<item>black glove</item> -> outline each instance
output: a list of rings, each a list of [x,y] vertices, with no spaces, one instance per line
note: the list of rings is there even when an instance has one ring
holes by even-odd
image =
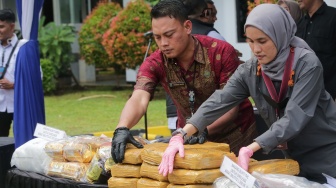
[[[143,145],[135,140],[134,138],[127,127],[120,127],[115,130],[114,133],[113,137],[112,142],[111,154],[113,159],[115,163],[122,163],[124,156],[127,143],[131,143],[132,144],[138,148],[143,148]]]
[[[203,132],[201,134],[193,136],[191,136],[184,141],[184,144],[198,144],[196,143],[202,144],[206,142],[207,141],[208,131],[206,127]]]

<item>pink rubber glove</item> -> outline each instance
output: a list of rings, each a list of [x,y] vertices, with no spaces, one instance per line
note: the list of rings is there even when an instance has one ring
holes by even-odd
[[[239,152],[238,161],[238,165],[244,169],[244,170],[248,171],[248,169],[250,158],[253,154],[253,150],[247,147],[242,147]]]
[[[180,157],[184,158],[184,148],[183,144],[184,142],[183,138],[179,135],[175,135],[177,136],[174,136],[170,139],[169,144],[162,157],[162,160],[158,168],[159,169],[159,173],[163,175],[163,176],[167,176],[168,172],[171,173],[172,173],[174,164],[174,159],[177,152],[179,152]]]

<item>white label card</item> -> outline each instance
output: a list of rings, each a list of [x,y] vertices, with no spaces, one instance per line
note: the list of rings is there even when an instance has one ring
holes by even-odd
[[[225,156],[221,166],[220,169],[221,172],[232,181],[241,188],[251,188],[253,187],[256,180],[256,178],[254,177],[238,165],[229,158],[226,156]]]
[[[37,123],[34,133],[34,136],[40,138],[50,141],[62,139],[67,137],[65,131],[60,130],[41,124]]]

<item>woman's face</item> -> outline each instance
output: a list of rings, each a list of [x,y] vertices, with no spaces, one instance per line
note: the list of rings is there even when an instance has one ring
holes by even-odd
[[[271,39],[263,32],[255,27],[251,26],[247,26],[246,29],[246,40],[250,47],[253,53],[261,64],[267,64],[274,60],[277,54],[277,49],[275,45]]]

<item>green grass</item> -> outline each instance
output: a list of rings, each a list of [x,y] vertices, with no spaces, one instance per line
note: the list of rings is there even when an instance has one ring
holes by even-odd
[[[74,135],[105,131],[113,131],[118,123],[121,112],[129,96],[132,92],[132,88],[128,89],[115,91],[111,89],[107,90],[90,90],[73,92],[57,96],[45,96],[46,125],[63,130],[69,135]],[[147,112],[147,121],[148,127],[155,126],[167,125],[166,110],[166,105],[163,91],[158,90],[155,94],[155,99],[150,102]],[[144,128],[144,120],[143,117],[133,129],[139,129]]]

